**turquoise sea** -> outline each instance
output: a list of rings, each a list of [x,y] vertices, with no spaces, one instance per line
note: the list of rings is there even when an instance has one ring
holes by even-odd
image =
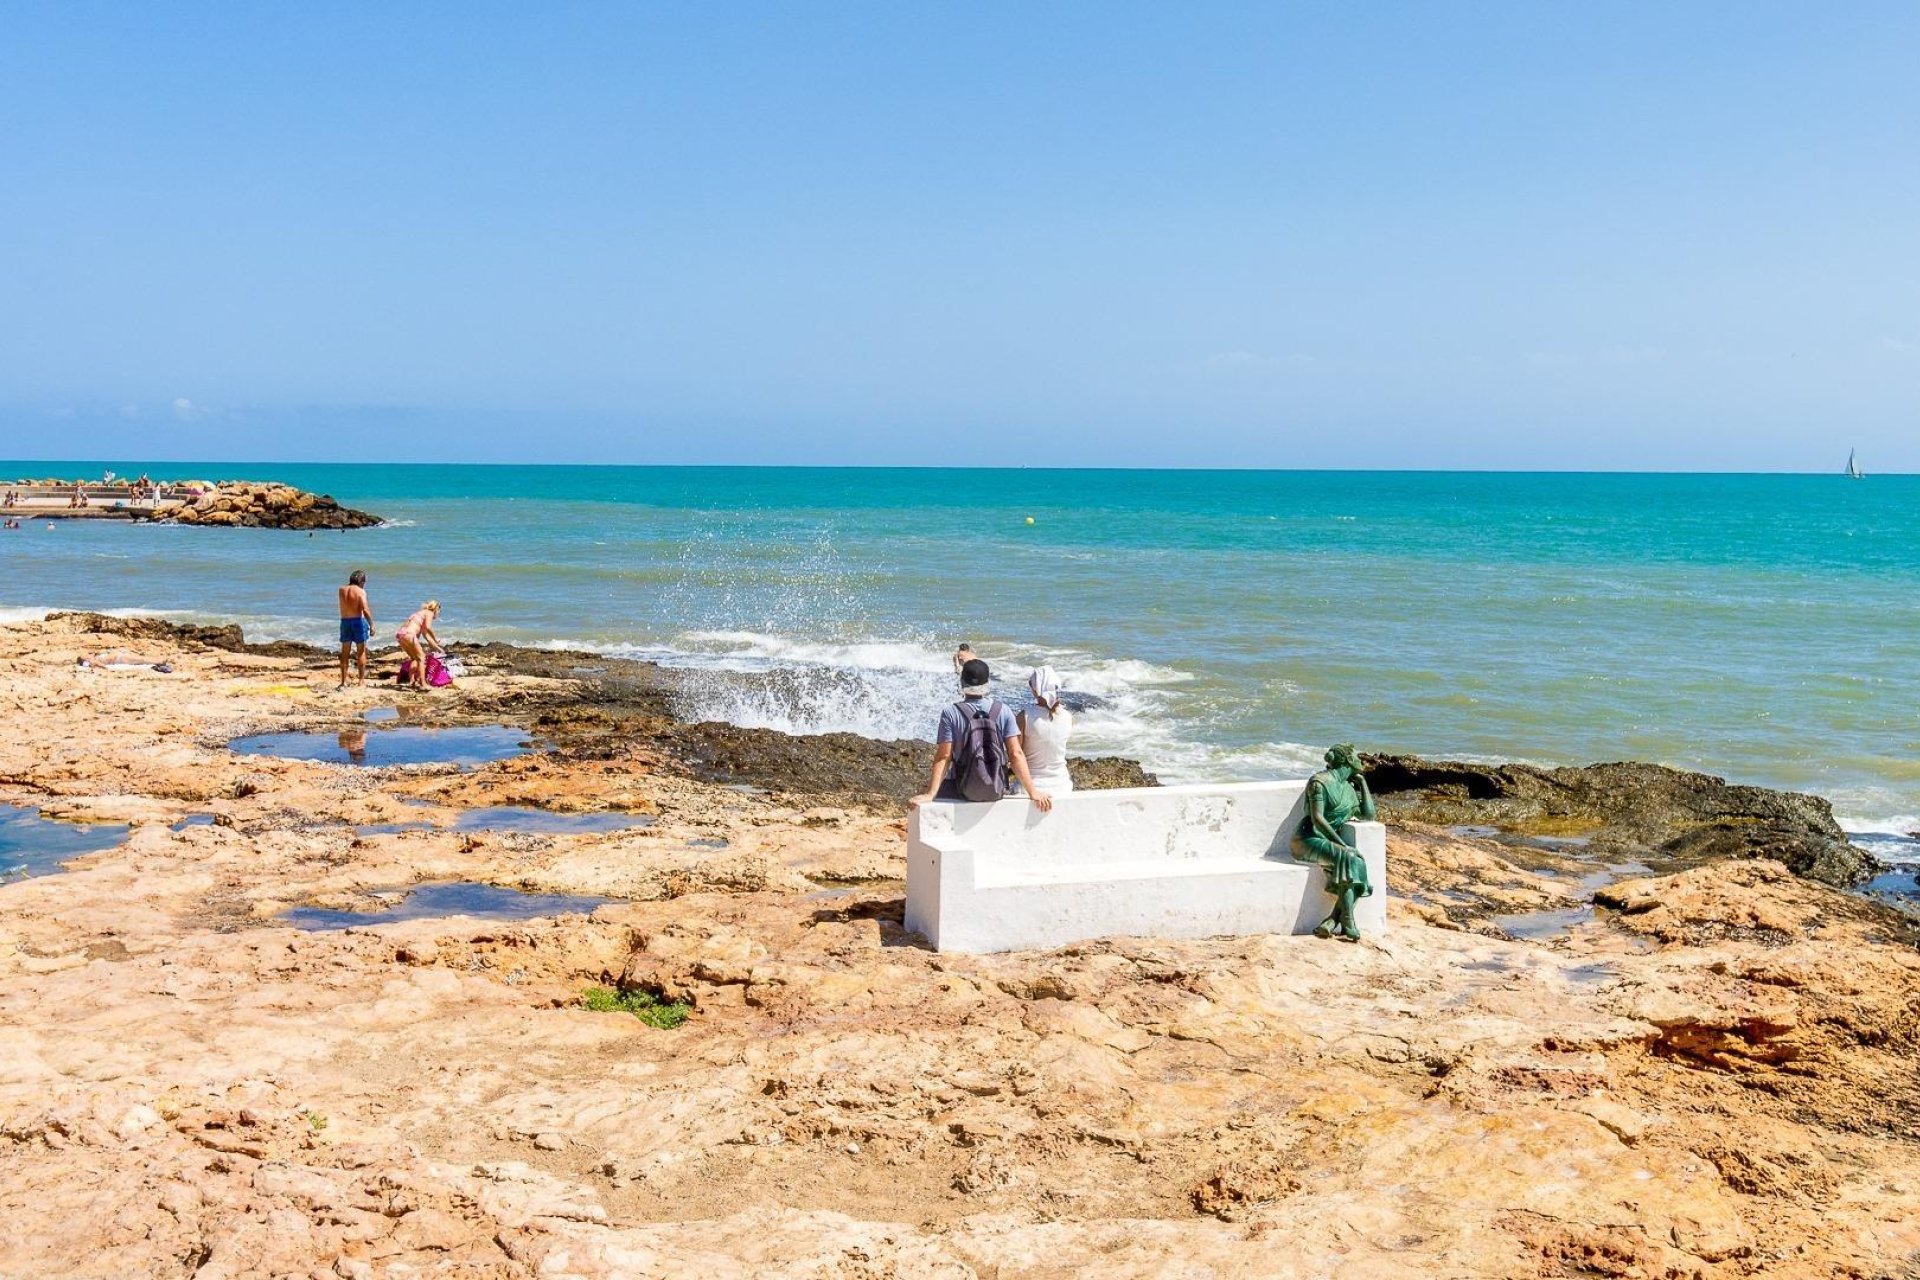
[[[1920,477],[1699,475],[261,465],[0,462],[0,475],[122,474],[283,480],[383,514],[389,526],[355,533],[293,534],[77,522],[0,534],[0,617],[79,607],[243,622],[250,637],[333,641],[332,590],[350,568],[365,567],[383,634],[429,595],[443,601],[445,637],[584,647],[761,678],[693,683],[687,713],[776,728],[927,737],[952,684],[947,654],[969,639],[1014,690],[1034,663],[1049,662],[1099,705],[1082,718],[1078,749],[1136,755],[1168,780],[1299,774],[1335,739],[1373,748],[1558,763],[1643,758],[1826,795],[1855,830],[1901,832],[1920,825]]]

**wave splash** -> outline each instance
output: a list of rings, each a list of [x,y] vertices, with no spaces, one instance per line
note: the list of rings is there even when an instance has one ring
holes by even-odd
[[[793,733],[851,732],[877,738],[929,738],[941,708],[959,697],[950,653],[915,638],[811,640],[751,631],[691,631],[666,644],[597,646],[609,655],[645,659],[685,673],[680,709],[683,715]],[[1164,688],[1190,679],[1185,673],[1135,660],[1107,660],[1074,651],[981,642],[977,651],[996,671],[996,696],[1018,709],[1029,704],[1024,675],[1040,663],[1055,665],[1082,707],[1076,739],[1135,739],[1162,710]]]
[[[598,644],[595,651],[654,662],[683,674],[676,710],[684,717],[797,734],[846,732],[883,740],[931,738],[942,708],[959,698],[950,652],[918,637],[807,639],[749,630],[689,631],[664,644]],[[1190,737],[1177,709],[1178,688],[1196,678],[1186,671],[1133,658],[1108,658],[1081,650],[985,640],[974,647],[995,671],[995,695],[1018,711],[1031,704],[1024,677],[1038,664],[1054,666],[1077,717],[1071,749],[1078,755],[1127,755],[1170,782],[1300,776],[1319,766],[1319,749],[1285,741],[1228,749]]]

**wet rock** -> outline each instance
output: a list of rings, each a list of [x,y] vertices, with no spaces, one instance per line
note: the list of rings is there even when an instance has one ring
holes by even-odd
[[[1157,776],[1146,771],[1138,761],[1122,757],[1109,756],[1093,758],[1072,758],[1068,761],[1069,771],[1076,790],[1097,790],[1159,786]]]
[[[790,735],[766,729],[746,729],[716,721],[671,727],[665,735],[667,748],[696,778],[731,786],[748,785],[774,792],[833,797],[861,804],[902,805],[923,786],[932,757],[932,745],[908,740],[878,741],[852,734]]]
[[[901,806],[925,786],[935,748],[931,743],[909,740],[878,741],[851,734],[795,735],[710,722],[673,727],[668,736],[674,751],[699,779],[730,785],[753,785],[775,792],[830,797],[867,805]],[[1091,759],[1075,758],[1068,763],[1077,789],[1158,786],[1157,780],[1136,761],[1116,756]]]
[[[1848,843],[1825,798],[1732,783],[1711,775],[1634,762],[1547,769],[1521,764],[1495,765],[1394,755],[1367,755],[1367,774],[1384,815],[1444,825],[1487,824],[1523,834],[1586,837],[1598,853],[1666,859],[1675,867],[1731,858],[1772,859],[1807,878],[1842,887],[1858,884],[1872,874],[1876,864],[1868,854]]]
[[[242,631],[238,625],[208,626],[181,624],[148,617],[120,617],[84,611],[63,611],[48,614],[47,623],[87,634],[108,635],[126,639],[181,644],[194,648],[237,651],[246,647]]]

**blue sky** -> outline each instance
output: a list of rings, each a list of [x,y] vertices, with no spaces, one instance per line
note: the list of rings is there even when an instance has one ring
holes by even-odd
[[[1832,469],[1855,444],[1875,470],[1920,469],[1920,5],[1552,4],[1267,5],[11,4],[0,49],[0,455],[515,461]]]

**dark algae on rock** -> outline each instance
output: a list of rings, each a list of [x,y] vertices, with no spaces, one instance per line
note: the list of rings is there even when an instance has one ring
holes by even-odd
[[[1625,762],[1556,768],[1427,759],[1402,755],[1368,755],[1367,774],[1384,815],[1443,825],[1486,824],[1520,835],[1578,838],[1602,856],[1633,856],[1687,866],[1722,859],[1773,859],[1804,877],[1838,887],[1857,886],[1876,870],[1872,856],[1849,843],[1827,800],[1817,796],[1728,783],[1724,778],[1652,764]]]
[[[935,749],[932,743],[911,740],[879,741],[847,733],[791,735],[768,729],[749,729],[713,722],[672,727],[667,733],[673,751],[694,776],[709,781],[757,787],[769,791],[818,796],[881,807],[902,806],[923,785]],[[1159,785],[1154,777],[1133,760],[1115,757],[1069,759],[1069,768],[1077,789],[1087,790]]]

